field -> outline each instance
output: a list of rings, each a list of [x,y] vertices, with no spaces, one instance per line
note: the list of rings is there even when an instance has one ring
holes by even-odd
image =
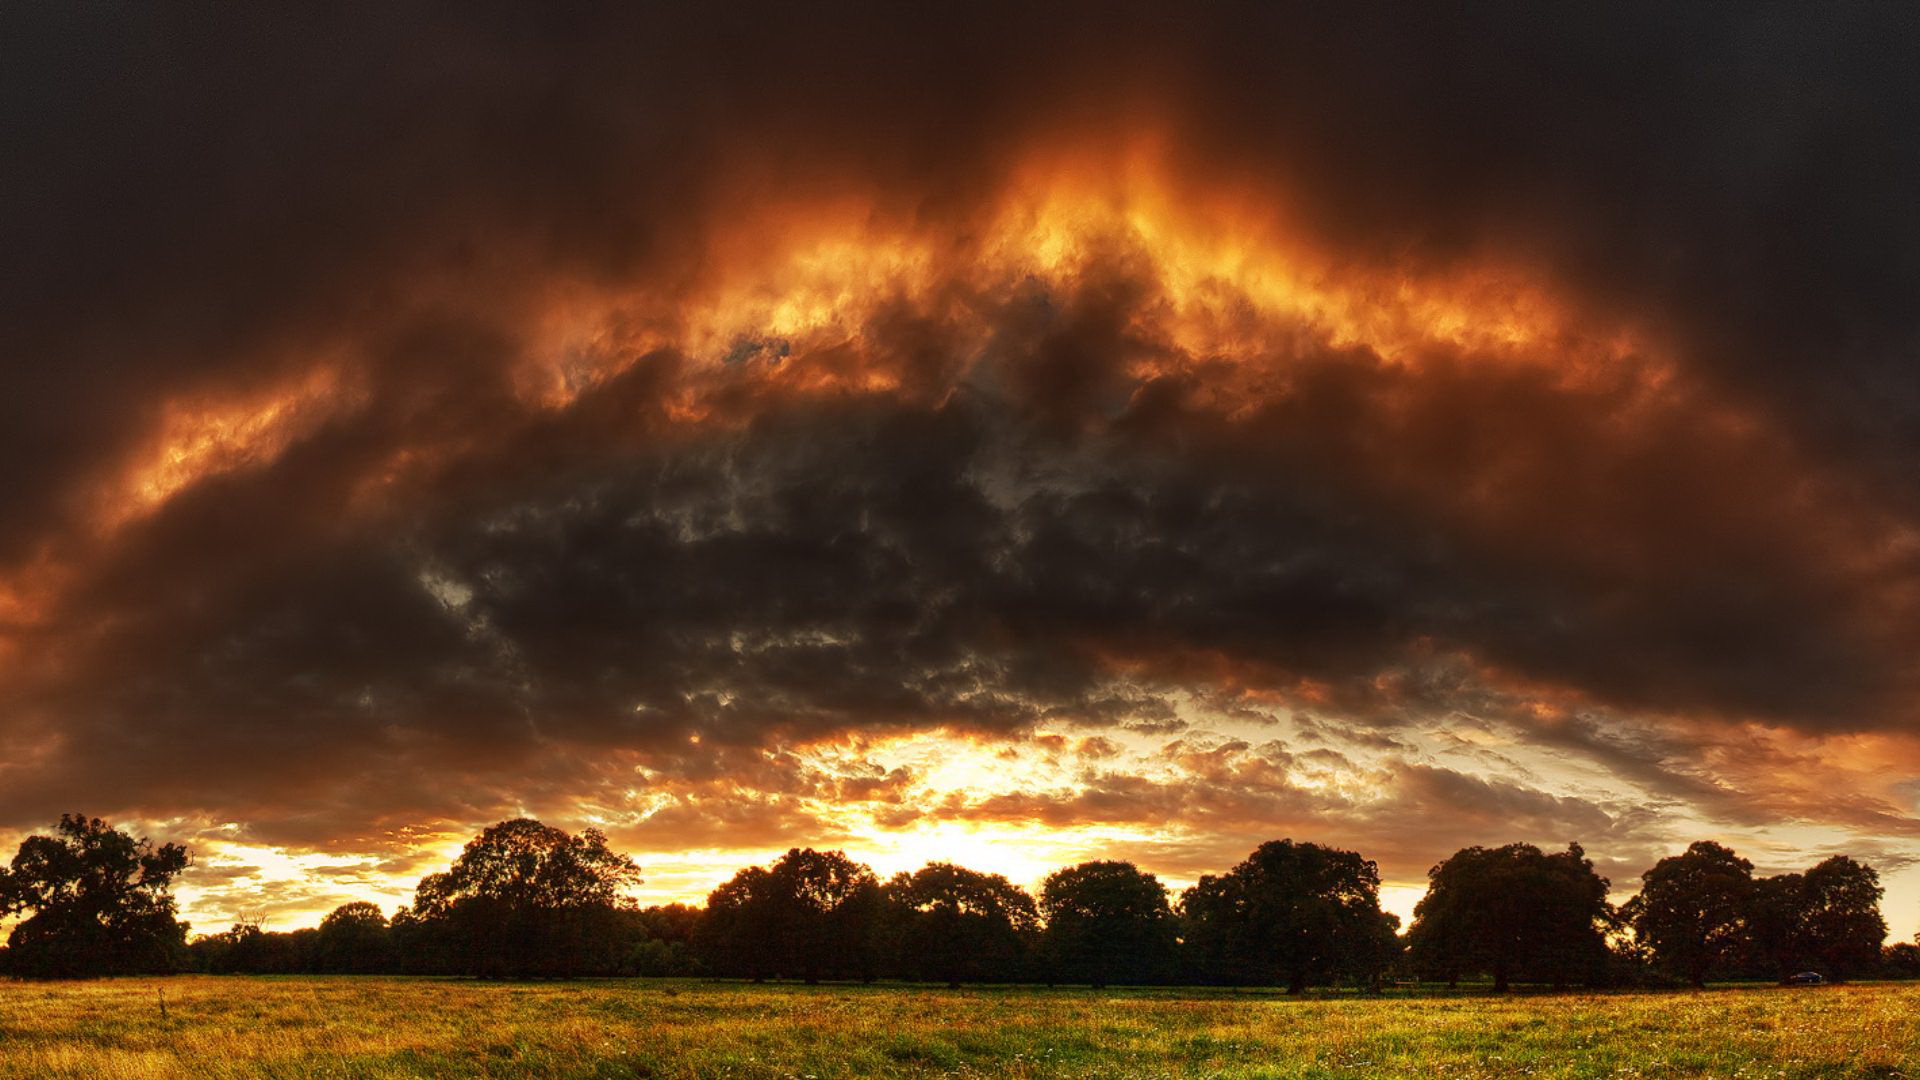
[[[1704,1076],[1775,1077],[1920,1076],[1920,984],[1795,989],[1737,988],[1696,993],[1287,999],[1270,993],[992,989],[954,991],[892,987],[805,987],[650,981],[514,984],[425,979],[182,977],[45,984],[0,983],[0,1078],[136,1078],[663,1077],[1029,1077]]]

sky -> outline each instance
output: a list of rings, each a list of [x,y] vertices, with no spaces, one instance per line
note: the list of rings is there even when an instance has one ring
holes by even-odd
[[[1387,907],[1407,916],[1432,865],[1464,845],[1580,843],[1623,898],[1657,858],[1715,838],[1774,874],[1846,852],[1880,869],[1896,939],[1920,927],[1920,532],[1920,16],[1904,5],[1481,5],[1465,13],[1344,5],[529,5],[396,3],[331,9],[74,3],[0,15],[0,112],[11,148],[0,186],[0,845],[78,810],[193,849],[177,891],[196,930],[306,926],[350,899],[395,906],[485,824],[517,815],[603,832],[644,866],[643,901],[696,900],[735,869],[797,846],[843,849],[886,873],[948,859],[1028,883],[1085,858],[1128,858],[1179,887],[1281,836],[1354,849],[1379,863]]]

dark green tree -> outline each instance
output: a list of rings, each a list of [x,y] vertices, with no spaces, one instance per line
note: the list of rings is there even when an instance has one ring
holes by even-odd
[[[408,905],[396,910],[388,922],[388,937],[392,952],[394,971],[406,974],[444,974],[453,970],[445,923],[425,919]]]
[[[223,933],[198,937],[187,947],[195,969],[214,974],[311,974],[326,971],[321,954],[321,931],[316,928],[305,928],[282,932],[265,931],[257,921],[242,921]]]
[[[695,951],[698,933],[704,913],[701,909],[685,904],[676,903],[648,907],[632,914],[639,928],[636,945],[628,966],[632,974],[647,976],[684,976],[694,974],[699,970]]]
[[[881,884],[871,869],[838,851],[819,852],[812,849],[789,850],[774,866],[773,875],[797,913],[790,939],[793,971],[810,984],[824,977],[872,979],[876,973],[875,936],[882,903]]]
[[[1771,876],[1757,882],[1751,912],[1751,967],[1755,973],[1783,980],[1801,970],[1814,969],[1832,980],[1841,981],[1872,971],[1879,962],[1887,928],[1877,906],[1883,892],[1875,869],[1845,856],[1832,856],[1804,873]]]
[[[1186,940],[1198,970],[1210,979],[1239,984],[1279,984],[1292,993],[1343,977],[1370,984],[1376,981],[1393,955],[1395,920],[1379,908],[1379,878],[1376,865],[1356,853],[1282,839],[1263,844],[1225,875],[1207,875],[1181,895],[1181,914]]]
[[[1408,939],[1414,965],[1422,974],[1455,982],[1465,973],[1491,974],[1496,991],[1505,991],[1515,979],[1560,984],[1571,982],[1593,983],[1605,977],[1608,959],[1606,936],[1617,920],[1607,900],[1608,882],[1596,873],[1578,843],[1559,853],[1547,854],[1530,844],[1514,844],[1495,849],[1467,847],[1429,871],[1429,889],[1418,905]]]
[[[1621,914],[1656,965],[1698,987],[1703,986],[1709,974],[1737,961],[1745,948],[1755,888],[1751,863],[1718,843],[1703,841],[1694,843],[1682,854],[1662,859],[1642,876],[1643,890],[1623,907]]]
[[[1790,873],[1756,879],[1748,910],[1747,967],[1750,974],[1784,981],[1789,976],[1805,969],[1809,965],[1808,936],[1805,928],[1804,879],[1802,874]]]
[[[1920,944],[1909,942],[1900,942],[1887,946],[1883,951],[1881,961],[1881,971],[1886,977],[1905,980],[1920,979]]]
[[[788,975],[813,983],[832,977],[871,978],[875,971],[874,936],[881,905],[880,884],[871,870],[840,852],[793,848],[768,868],[747,868],[709,896],[707,919],[701,933],[706,953],[718,971],[761,979],[774,975]]]
[[[1045,923],[1043,950],[1050,974],[1061,981],[1086,982],[1099,989],[1113,982],[1154,982],[1166,978],[1173,964],[1177,927],[1164,885],[1129,862],[1094,861],[1056,871],[1043,882],[1038,906]]]
[[[768,869],[756,866],[742,869],[711,892],[695,937],[696,949],[708,968],[716,974],[746,977],[758,983],[781,973],[785,913],[779,900],[779,890]]]
[[[389,922],[377,906],[364,900],[341,905],[326,916],[318,928],[317,965],[321,972],[363,974],[384,972],[391,969]]]
[[[29,978],[80,977],[171,972],[183,962],[187,925],[177,919],[169,884],[190,862],[185,847],[175,844],[154,845],[112,827],[100,819],[64,814],[51,835],[32,835],[22,842],[8,869],[0,874],[0,919],[27,913],[10,934],[6,960],[12,974]]]
[[[886,885],[885,896],[893,917],[895,946],[901,969],[911,977],[944,982],[952,988],[970,982],[1018,978],[1038,931],[1037,909],[1032,897],[1000,875],[985,874],[947,863],[931,863],[916,872],[896,874]]]
[[[1874,971],[1888,930],[1878,907],[1883,893],[1876,870],[1843,855],[1835,855],[1819,863],[1802,875],[1800,928],[1804,936],[1804,951],[1816,968],[1832,980],[1842,981]]]
[[[413,912],[426,926],[429,939],[439,948],[445,971],[493,977],[560,977],[617,972],[632,948],[623,930],[632,924],[620,916],[636,906],[625,891],[640,883],[640,869],[626,856],[612,851],[603,835],[592,828],[577,836],[523,817],[495,824],[469,843],[448,872],[430,875],[417,885]]]

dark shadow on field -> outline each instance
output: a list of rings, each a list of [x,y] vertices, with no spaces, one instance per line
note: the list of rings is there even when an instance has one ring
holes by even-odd
[[[1378,991],[1352,988],[1313,988],[1294,994],[1279,986],[1140,985],[1095,988],[1084,985],[1048,985],[1028,983],[978,983],[955,988],[936,982],[873,981],[817,982],[690,977],[506,978],[442,975],[320,974],[236,974],[198,977],[247,984],[353,987],[376,983],[560,990],[608,990],[672,997],[734,992],[834,998],[906,995],[963,998],[1009,998],[1165,1001],[1170,1002],[1352,1002],[1470,1000],[1487,1001],[1609,997],[1692,997],[1703,995],[1773,991],[1782,994],[1821,994],[1845,989],[1912,985],[1910,980],[1866,980],[1811,986],[1785,986],[1763,981],[1717,981],[1702,988],[1660,987],[1553,988],[1545,986],[1515,986],[1495,992],[1491,981],[1463,982],[1457,988],[1438,983],[1390,985]],[[124,976],[104,978],[33,980],[32,985],[43,987],[129,983],[167,984],[168,976]]]
[[[1844,987],[1899,986],[1909,983],[1897,980],[1866,980],[1822,986],[1785,987],[1766,981],[1713,982],[1702,988],[1666,987],[1553,988],[1544,986],[1514,986],[1505,991],[1494,991],[1492,982],[1464,982],[1457,987],[1435,984],[1390,986],[1380,991],[1345,988],[1315,988],[1293,994],[1278,986],[1239,987],[1142,985],[1095,988],[1083,985],[1045,985],[1025,983],[982,983],[953,988],[941,983],[884,981],[805,983],[799,980],[755,982],[747,979],[687,978],[679,979],[612,979],[574,980],[573,986],[624,987],[670,995],[715,990],[745,990],[806,996],[881,996],[904,994],[981,998],[1004,997],[1115,999],[1180,1002],[1239,1001],[1300,1002],[1458,1000],[1519,1000],[1569,998],[1670,996],[1680,998],[1719,993],[1774,991],[1784,994],[1821,993]],[[570,985],[545,980],[532,985]]]

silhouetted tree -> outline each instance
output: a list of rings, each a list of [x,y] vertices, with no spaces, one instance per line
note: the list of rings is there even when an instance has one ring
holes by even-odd
[[[364,974],[390,971],[392,966],[388,921],[376,905],[364,901],[356,901],[338,907],[323,920],[318,929],[318,970],[325,973],[343,973]]]
[[[1757,969],[1781,980],[1809,966],[1836,981],[1870,971],[1878,963],[1887,928],[1877,906],[1883,892],[1875,870],[1846,856],[1833,856],[1802,874],[1783,874],[1758,881],[1751,915],[1753,955]]]
[[[893,938],[902,970],[912,977],[945,982],[952,988],[964,982],[1012,979],[1022,974],[1022,964],[1038,931],[1038,914],[1032,897],[1000,875],[985,874],[947,863],[931,863],[916,872],[896,874],[884,889],[895,923]]]
[[[578,837],[523,817],[495,824],[469,843],[448,872],[427,876],[417,886],[413,912],[444,951],[446,968],[454,972],[496,977],[565,976],[616,972],[631,948],[618,913],[636,907],[624,891],[640,882],[639,869],[628,857],[610,850],[604,836],[591,828]]]
[[[1608,882],[1594,872],[1578,843],[1561,853],[1547,854],[1530,844],[1514,844],[1495,849],[1465,848],[1429,871],[1429,889],[1418,905],[1408,941],[1417,970],[1455,983],[1461,975],[1481,971],[1493,976],[1496,991],[1505,991],[1516,978],[1563,984],[1570,981],[1594,982],[1604,977],[1608,956],[1605,935],[1615,916],[1607,902]]]
[[[644,976],[682,976],[696,974],[698,967],[695,952],[696,940],[704,913],[700,908],[677,903],[648,907],[632,914],[640,930],[628,966],[632,974]]]
[[[1664,858],[1642,876],[1643,890],[1623,907],[1621,914],[1656,965],[1700,987],[1715,969],[1738,961],[1745,947],[1755,890],[1751,863],[1711,840],[1693,843],[1684,854]]]
[[[840,852],[793,848],[767,869],[748,868],[710,894],[702,939],[716,970],[762,979],[783,973],[813,983],[824,977],[871,977],[874,970],[873,935],[881,901],[879,882],[871,870]]]
[[[1873,971],[1888,931],[1878,905],[1884,891],[1875,870],[1846,856],[1836,855],[1819,863],[1805,874],[1805,926],[1808,937],[1808,952],[1830,978],[1843,980]]]
[[[1781,980],[1806,968],[1808,942],[1804,927],[1804,880],[1802,874],[1790,873],[1756,879],[1748,913],[1748,969],[1753,974]]]
[[[697,949],[709,968],[717,974],[743,976],[758,982],[780,974],[783,926],[777,887],[768,868],[755,866],[744,868],[709,894],[696,939]]]
[[[1882,973],[1891,979],[1920,979],[1920,944],[1909,942],[1901,942],[1887,946],[1883,951],[1881,965]]]
[[[388,920],[388,937],[392,952],[394,971],[405,974],[442,974],[452,970],[449,942],[442,926],[424,919],[410,906],[401,906]]]
[[[1164,885],[1129,862],[1094,861],[1059,870],[1044,879],[1038,907],[1045,921],[1043,945],[1050,974],[1063,981],[1087,982],[1098,989],[1116,981],[1149,982],[1165,979],[1173,963],[1176,938],[1176,925]]]
[[[29,913],[10,933],[7,961],[11,974],[34,978],[173,972],[182,962],[187,925],[177,919],[169,883],[190,863],[186,848],[176,844],[153,845],[92,818],[64,814],[52,835],[32,835],[22,842],[8,869],[0,874],[0,918]]]
[[[1352,852],[1282,839],[1265,843],[1225,875],[1205,875],[1181,896],[1181,914],[1187,942],[1200,972],[1212,979],[1231,983],[1280,984],[1292,993],[1342,977],[1372,983],[1393,956],[1395,919],[1379,909],[1377,865]]]
[[[665,941],[692,943],[702,916],[702,909],[684,903],[673,903],[647,907],[638,911],[638,918],[649,937]]]
[[[321,932],[313,927],[284,932],[267,932],[256,921],[241,921],[225,932],[199,937],[187,947],[194,969],[214,974],[312,974],[324,971],[321,954]]]
[[[252,953],[257,951],[255,940],[262,932],[258,923],[240,922],[223,932],[198,936],[188,945],[188,952],[193,970],[218,975],[251,972]]]
[[[774,866],[774,875],[794,902],[799,915],[791,938],[796,972],[809,984],[823,977],[871,978],[875,975],[874,934],[882,900],[880,882],[869,867],[853,861],[839,851],[820,852],[808,849],[791,851]]]

